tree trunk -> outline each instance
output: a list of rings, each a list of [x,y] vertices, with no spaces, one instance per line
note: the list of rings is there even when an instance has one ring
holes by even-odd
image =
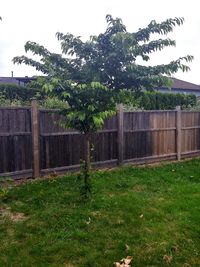
[[[90,178],[91,163],[90,154],[90,142],[91,140],[90,133],[85,133],[85,150],[84,167],[84,185],[86,193],[91,191],[89,178]]]

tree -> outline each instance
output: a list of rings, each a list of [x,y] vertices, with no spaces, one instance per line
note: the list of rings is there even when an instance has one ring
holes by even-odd
[[[84,43],[80,38],[70,34],[57,33],[56,35],[61,44],[62,55],[50,52],[45,47],[30,41],[25,44],[25,51],[31,51],[34,55],[41,56],[39,61],[34,60],[25,56],[17,57],[13,59],[14,63],[30,65],[34,67],[45,75],[41,80],[47,93],[68,102],[68,108],[60,110],[66,118],[66,122],[65,126],[70,126],[82,132],[86,136],[85,161],[85,187],[88,188],[88,174],[90,167],[90,139],[91,133],[102,127],[105,119],[114,114],[116,110],[116,103],[125,103],[131,96],[131,91],[140,90],[144,88],[150,88],[167,84],[170,80],[164,75],[171,75],[179,70],[188,71],[189,67],[183,64],[182,61],[190,61],[194,58],[190,56],[179,58],[165,65],[158,65],[153,67],[140,65],[136,63],[136,58],[141,57],[145,62],[150,59],[149,54],[169,46],[175,46],[175,40],[166,39],[150,40],[153,34],[167,35],[177,25],[183,24],[184,18],[169,19],[160,23],[153,21],[144,29],[140,29],[134,33],[127,32],[126,27],[119,18],[114,19],[111,15],[106,15],[107,28],[105,32],[96,36],[91,36],[89,40]]]

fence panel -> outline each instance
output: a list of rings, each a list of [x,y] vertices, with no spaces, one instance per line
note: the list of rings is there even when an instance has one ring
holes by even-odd
[[[31,136],[31,129],[30,108],[0,108],[0,176],[4,175],[5,176],[10,176],[14,171],[16,177],[25,176],[30,176],[32,171],[32,159]]]
[[[176,110],[168,111],[124,112],[122,106],[119,107],[118,115],[106,120],[103,129],[92,135],[92,160],[94,165],[98,166],[100,165],[107,166],[130,162],[137,163],[141,163],[159,161],[166,159],[177,159],[197,156],[200,155],[200,112],[193,112]],[[0,176],[12,176],[17,178],[24,177],[35,177],[39,174],[43,175],[50,172],[56,172],[65,171],[71,169],[78,169],[80,165],[80,161],[84,156],[84,136],[78,132],[72,129],[66,129],[60,126],[59,122],[62,118],[57,110],[47,110],[41,109],[39,113],[35,101],[31,108],[0,108]]]
[[[200,112],[188,112],[184,111],[182,112],[181,113],[181,120],[182,126],[181,124],[182,130],[182,140],[181,145],[182,149],[181,150],[183,155],[196,154],[200,153]]]
[[[152,111],[147,112],[125,112],[124,117],[124,143],[124,161],[128,160],[140,158],[166,156],[175,156],[176,150],[176,145],[175,147],[176,139],[176,111]]]
[[[40,110],[40,140],[41,162],[41,168],[43,172],[54,169],[54,168],[76,166],[80,164],[80,160],[84,158],[84,139],[83,135],[76,131],[72,129],[65,129],[60,126],[60,121],[62,121],[62,116],[59,115],[57,111]],[[92,135],[92,147],[93,145],[92,154],[92,161],[97,162],[101,162],[112,160],[117,160],[117,120],[116,115],[106,121],[102,130]]]

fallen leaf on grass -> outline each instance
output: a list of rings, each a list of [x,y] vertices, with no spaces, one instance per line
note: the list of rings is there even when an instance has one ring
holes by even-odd
[[[163,259],[167,264],[170,264],[172,261],[173,257],[171,256],[165,255],[164,254]]]
[[[125,250],[127,253],[130,249],[130,248],[126,243],[125,245]]]
[[[11,207],[3,207],[5,208],[0,208],[0,220],[6,218],[7,218],[14,222],[19,222],[24,220],[27,219],[27,218],[24,213],[16,212],[12,212],[10,208]]]
[[[172,246],[171,250],[174,252],[178,252],[178,246]]]
[[[91,222],[91,218],[89,217],[87,222],[86,220],[86,224],[89,225]]]
[[[128,257],[124,258],[119,262],[114,262],[115,267],[128,267],[132,266],[130,265],[133,258],[132,256],[126,256]]]
[[[133,257],[131,256],[127,256],[126,259],[124,259],[125,264],[130,265],[131,262]]]

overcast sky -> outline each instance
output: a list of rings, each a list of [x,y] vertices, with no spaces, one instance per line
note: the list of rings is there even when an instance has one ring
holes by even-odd
[[[21,65],[12,65],[12,57],[19,56],[25,54],[24,49],[24,44],[28,41],[34,41],[43,45],[53,52],[60,52],[59,48],[59,44],[55,37],[55,33],[58,31],[65,33],[70,32],[76,35],[82,36],[85,41],[91,35],[99,34],[101,32],[105,31],[106,23],[105,18],[106,14],[110,14],[115,17],[120,17],[126,26],[128,31],[134,32],[141,28],[146,26],[151,20],[162,21],[168,18],[181,17],[185,17],[185,23],[180,27],[176,27],[173,33],[167,36],[176,40],[176,47],[165,49],[161,52],[153,54],[151,58],[151,65],[167,63],[172,60],[189,54],[194,56],[194,61],[190,64],[191,70],[189,73],[176,73],[175,77],[194,83],[200,84],[200,17],[198,0],[106,0],[25,0],[0,0],[0,15],[3,19],[0,23],[0,76],[10,76],[12,71],[14,71],[14,76],[32,76],[38,74],[33,68]]]

